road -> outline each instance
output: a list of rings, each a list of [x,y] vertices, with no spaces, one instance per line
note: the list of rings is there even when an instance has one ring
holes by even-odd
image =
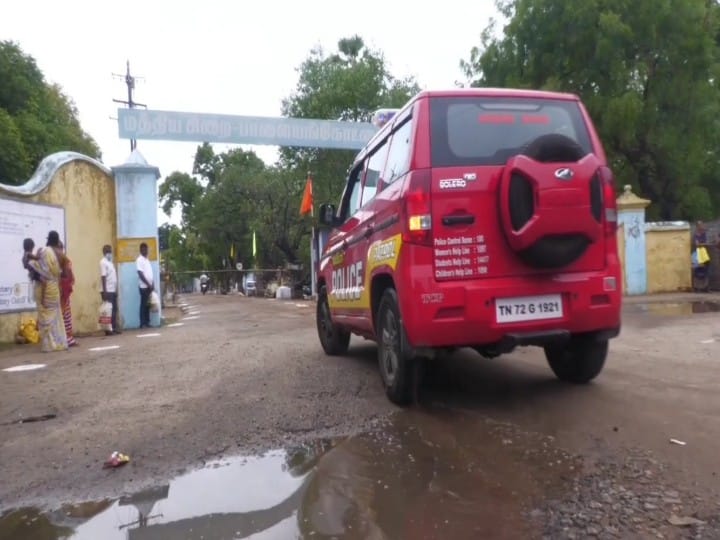
[[[607,367],[593,384],[577,388],[555,381],[539,349],[523,349],[498,359],[486,360],[469,350],[429,366],[417,405],[400,412],[382,393],[373,343],[354,338],[347,358],[328,358],[322,353],[315,333],[314,303],[214,295],[185,297],[191,308],[167,313],[181,325],[111,337],[86,337],[70,352],[44,354],[20,347],[0,352],[0,369],[22,364],[45,363],[45,369],[0,374],[0,510],[35,505],[48,509],[61,503],[114,497],[149,487],[222,457],[261,454],[266,450],[350,435],[351,446],[383,448],[370,434],[393,428],[399,447],[421,447],[435,463],[442,459],[463,467],[480,456],[500,474],[497,485],[505,483],[529,505],[523,518],[534,533],[554,538],[611,537],[720,537],[718,478],[720,471],[720,371],[716,366],[720,353],[719,313],[683,314],[690,304],[669,305],[654,298],[649,308],[641,298],[626,302],[622,336],[613,342]],[[131,464],[116,470],[102,469],[102,463],[114,449],[131,455]],[[565,456],[556,463],[577,463],[569,468],[531,457],[541,448]],[[695,516],[704,524],[680,527],[669,522]],[[510,464],[503,445],[511,444],[518,454]],[[406,438],[413,429],[426,433],[414,443]],[[521,537],[513,531],[496,537]],[[461,482],[452,493],[469,488]],[[20,419],[49,419],[19,423]]]

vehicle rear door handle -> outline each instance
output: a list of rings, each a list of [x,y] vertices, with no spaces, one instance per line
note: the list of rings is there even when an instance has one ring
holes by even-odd
[[[466,225],[473,224],[475,220],[475,216],[471,214],[462,214],[458,215],[447,215],[442,217],[442,221],[443,225],[449,226],[458,225]]]
[[[373,234],[374,230],[373,226],[367,226],[364,233],[365,238],[368,238]]]

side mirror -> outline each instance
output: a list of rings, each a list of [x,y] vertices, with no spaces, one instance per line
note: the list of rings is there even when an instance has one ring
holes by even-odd
[[[335,219],[336,210],[334,204],[321,204],[319,211],[319,220],[320,224],[330,227],[334,227],[336,223],[336,217]]]

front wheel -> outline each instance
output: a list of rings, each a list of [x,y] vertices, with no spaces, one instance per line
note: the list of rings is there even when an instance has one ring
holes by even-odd
[[[553,372],[560,380],[577,384],[586,384],[595,378],[602,371],[608,352],[608,340],[597,341],[589,338],[574,338],[565,344],[545,347],[546,358]]]
[[[410,346],[407,341],[399,310],[396,290],[391,288],[384,291],[380,302],[376,318],[377,331],[379,369],[388,399],[398,405],[407,405],[412,401],[414,386],[414,361]]]
[[[336,356],[347,353],[351,336],[350,332],[333,323],[329,306],[326,287],[322,287],[319,294],[318,298],[316,314],[316,322],[318,334],[323,349],[327,355]]]

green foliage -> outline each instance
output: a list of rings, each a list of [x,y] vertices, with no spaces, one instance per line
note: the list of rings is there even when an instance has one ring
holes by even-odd
[[[217,156],[209,145],[203,144],[197,148],[194,168],[199,178],[175,171],[163,181],[159,190],[163,210],[169,215],[178,204],[182,212],[181,235],[168,255],[175,265],[182,264],[184,269],[231,269],[236,262],[242,262],[245,266],[272,267],[284,266],[284,262],[295,262],[301,249],[300,242],[309,229],[309,225],[300,223],[294,190],[288,194],[288,187],[297,183],[285,170],[268,166],[253,152],[235,148]],[[256,231],[258,248],[257,261],[252,256],[252,232]],[[193,253],[180,253],[184,250]]]
[[[557,90],[577,93],[584,100],[600,134],[620,184],[632,184],[640,194],[655,202],[649,209],[650,217],[667,219],[708,217],[720,211],[718,164],[715,149],[720,141],[717,121],[720,104],[717,85],[718,65],[718,3],[704,0],[648,0],[642,3],[623,0],[503,0],[497,4],[507,22],[502,36],[495,37],[495,26],[489,26],[481,36],[481,45],[471,51],[469,60],[460,63],[473,86],[501,86]]]
[[[295,117],[368,122],[377,109],[385,107],[402,107],[420,88],[413,78],[398,79],[390,75],[383,54],[366,47],[360,36],[339,40],[337,53],[327,54],[319,47],[312,49],[308,57],[299,68],[299,78],[295,91],[283,102],[282,111],[284,116]],[[316,202],[336,201],[344,187],[347,170],[355,155],[355,151],[286,147],[281,150],[280,164],[287,169],[296,171],[298,206],[307,171],[312,172],[314,180],[314,197]]]
[[[0,181],[11,184],[22,184],[30,177],[41,160],[53,152],[70,150],[79,152],[91,157],[100,158],[99,148],[92,138],[82,130],[78,120],[78,112],[72,102],[57,85],[48,85],[33,58],[23,53],[17,44],[7,41],[0,41],[0,147],[2,151],[0,158]]]
[[[206,142],[199,146],[196,152],[192,173],[198,175],[210,184],[214,184],[220,167],[220,158],[216,156],[212,147],[209,143]]]
[[[202,185],[193,177],[187,174],[176,171],[166,178],[159,187],[159,198],[161,202],[163,210],[167,215],[170,215],[174,207],[179,204],[182,214],[182,224],[189,224],[190,211],[195,203],[202,197],[203,191]]]
[[[164,230],[163,234],[167,235],[168,243],[168,248],[165,253],[168,263],[168,270],[173,272],[176,271],[198,271],[203,269],[206,265],[207,261],[196,235],[191,232],[186,232],[176,225],[169,224],[165,224],[160,227]]]
[[[6,110],[0,108],[0,150],[0,174],[3,178],[12,179],[30,178],[26,173],[30,166],[30,161],[23,143],[21,133],[17,125],[14,120]]]
[[[159,227],[159,236],[167,239],[167,248],[161,252],[163,264],[163,271],[171,274],[171,280],[175,286],[191,286],[194,271],[198,273],[208,267],[208,260],[195,233],[191,231],[186,231],[173,224],[164,224]]]

